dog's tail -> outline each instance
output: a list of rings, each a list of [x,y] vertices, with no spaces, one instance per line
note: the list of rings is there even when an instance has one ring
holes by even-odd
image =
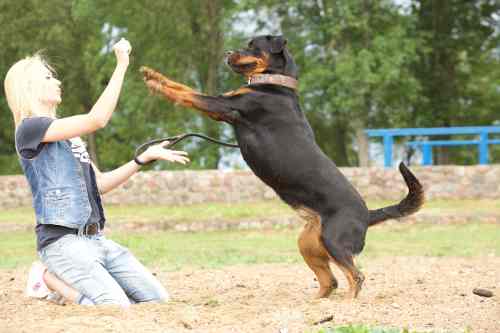
[[[419,181],[409,169],[402,163],[399,164],[399,169],[408,187],[409,191],[407,195],[399,204],[369,211],[369,226],[372,226],[392,218],[398,218],[410,215],[418,211],[424,203],[425,198],[423,188]]]

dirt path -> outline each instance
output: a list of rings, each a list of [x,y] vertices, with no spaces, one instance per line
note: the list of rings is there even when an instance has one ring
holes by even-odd
[[[333,314],[333,320],[322,325],[326,327],[353,323],[389,327],[408,327],[414,330],[444,332],[460,332],[469,327],[475,332],[499,333],[500,329],[500,257],[466,258],[387,257],[365,261],[362,269],[366,276],[365,286],[358,300],[351,302],[343,299],[346,289],[346,282],[338,270],[334,271],[340,282],[338,293],[327,300],[311,300],[318,287],[306,265],[263,265],[230,267],[219,270],[184,270],[177,272],[159,272],[158,276],[171,292],[172,301],[167,304],[150,304],[134,305],[128,311],[112,307],[101,307],[59,306],[40,301],[24,298],[23,293],[28,268],[11,271],[0,271],[0,332],[168,332],[278,332],[284,328],[283,332],[314,332],[322,326],[312,324]],[[472,294],[472,289],[478,287],[487,288],[496,295],[491,298],[484,298]]]

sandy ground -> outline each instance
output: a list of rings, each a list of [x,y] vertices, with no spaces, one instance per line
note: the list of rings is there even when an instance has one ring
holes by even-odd
[[[388,327],[407,327],[414,330],[440,332],[462,332],[468,328],[475,332],[500,333],[500,257],[462,258],[386,257],[365,261],[362,269],[366,276],[365,286],[357,301],[345,300],[346,282],[339,271],[335,269],[335,275],[339,278],[340,286],[336,294],[327,299],[317,300],[311,298],[319,288],[312,273],[304,264],[283,265],[277,264],[229,267],[218,270],[194,270],[186,269],[176,272],[156,272],[157,276],[169,290],[172,300],[166,304],[148,304],[134,305],[126,310],[113,307],[87,307],[72,305],[61,306],[24,297],[23,293],[28,268],[0,272],[0,332],[245,332],[315,332],[322,327],[330,327],[352,323]],[[478,287],[489,289],[495,294],[492,298],[486,298],[474,295],[471,290]],[[313,324],[332,315],[332,320],[323,324]]]

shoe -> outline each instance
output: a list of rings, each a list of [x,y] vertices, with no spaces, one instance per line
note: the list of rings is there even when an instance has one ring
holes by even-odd
[[[38,261],[37,261],[32,264],[29,272],[26,290],[26,295],[29,297],[39,298],[43,298],[47,297],[50,293],[49,289],[45,283],[43,276],[47,269],[45,265]]]

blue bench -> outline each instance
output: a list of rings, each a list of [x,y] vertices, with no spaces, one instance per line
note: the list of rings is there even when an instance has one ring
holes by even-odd
[[[413,128],[391,129],[370,129],[365,131],[368,137],[382,137],[384,146],[384,166],[391,167],[393,163],[392,156],[394,137],[399,136],[422,136],[429,137],[435,135],[474,135],[478,137],[473,140],[451,140],[417,141],[411,141],[406,144],[417,148],[421,148],[423,153],[423,165],[432,165],[433,161],[432,154],[432,148],[435,146],[451,146],[474,145],[478,145],[479,164],[488,164],[489,158],[488,145],[493,144],[500,144],[500,139],[493,139],[489,138],[489,134],[500,133],[500,126],[486,126],[482,127],[453,127],[431,128]]]

